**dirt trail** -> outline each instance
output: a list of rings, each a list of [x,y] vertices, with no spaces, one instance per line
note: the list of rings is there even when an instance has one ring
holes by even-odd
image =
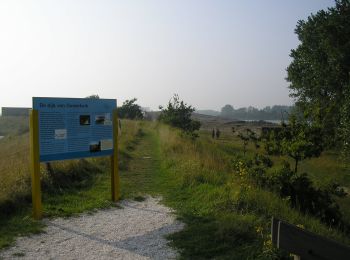
[[[0,258],[9,259],[112,259],[173,259],[177,257],[177,253],[167,245],[167,241],[164,236],[182,229],[183,224],[175,220],[175,218],[170,209],[164,206],[159,203],[159,198],[149,198],[142,202],[128,201],[124,201],[120,203],[121,208],[114,208],[103,210],[93,214],[83,214],[77,217],[67,218],[66,219],[60,218],[53,220],[45,220],[47,226],[44,233],[27,237],[19,238],[14,246],[0,253]]]

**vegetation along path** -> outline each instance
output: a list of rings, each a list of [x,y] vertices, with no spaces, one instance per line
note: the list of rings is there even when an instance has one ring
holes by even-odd
[[[153,193],[153,173],[157,171],[158,163],[159,162],[155,148],[153,135],[148,131],[139,130],[137,139],[135,143],[127,147],[130,161],[121,173],[121,177],[123,193],[123,200],[115,207],[101,210],[92,214],[86,213],[82,214],[77,217],[48,219],[43,220],[46,225],[45,232],[29,237],[22,237],[17,240],[14,246],[0,253],[0,258],[11,259],[15,258],[36,259],[150,259],[172,259],[177,257],[176,252],[168,246],[165,236],[183,229],[183,224],[176,220],[170,209],[160,204],[160,197],[150,197],[145,193]]]

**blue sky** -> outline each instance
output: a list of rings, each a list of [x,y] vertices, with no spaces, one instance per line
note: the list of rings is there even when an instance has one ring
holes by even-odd
[[[276,0],[228,1],[213,0],[135,1],[64,1],[31,1],[1,0],[0,8],[0,106],[31,106],[31,96],[83,97],[96,93],[105,98],[116,98],[120,104],[126,99],[137,97],[141,105],[155,109],[160,105],[164,105],[174,93],[178,93],[182,99],[200,109],[219,109],[226,104],[232,104],[235,108],[252,105],[258,107],[277,104],[291,104],[285,70],[290,62],[289,52],[299,44],[294,30],[298,20],[307,18],[310,14],[334,5],[334,1],[326,0],[306,0],[280,1]]]

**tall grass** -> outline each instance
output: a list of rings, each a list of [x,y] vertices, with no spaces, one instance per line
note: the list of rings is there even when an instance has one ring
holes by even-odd
[[[5,136],[0,142],[1,149],[0,150],[0,208],[3,203],[11,201],[19,197],[27,197],[29,190],[29,162],[28,158],[29,154],[29,142],[28,131],[29,117],[17,117],[7,116],[9,117],[0,116],[0,135]]]
[[[28,134],[22,134],[24,135],[6,137],[0,140],[0,147],[1,145],[0,154],[0,205],[7,201],[14,201],[16,198],[28,196],[29,192],[30,185],[29,162],[29,138]]]

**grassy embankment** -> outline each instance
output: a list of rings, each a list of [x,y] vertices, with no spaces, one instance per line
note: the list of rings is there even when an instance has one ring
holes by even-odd
[[[158,187],[165,198],[165,202],[176,209],[180,217],[187,225],[184,230],[171,236],[172,244],[181,250],[184,259],[206,258],[241,259],[271,259],[281,257],[280,252],[276,252],[271,246],[270,237],[270,229],[271,215],[327,237],[349,244],[349,239],[339,231],[328,227],[312,216],[304,215],[289,206],[289,202],[280,198],[276,194],[260,188],[248,180],[243,178],[244,172],[237,171],[237,167],[233,167],[237,162],[237,154],[242,154],[242,148],[230,137],[219,140],[211,140],[208,133],[202,133],[200,139],[195,142],[183,138],[172,129],[160,125],[158,132],[160,147],[161,169],[157,175]],[[309,161],[303,164],[303,168],[313,163]],[[333,169],[337,169],[336,160],[333,164]],[[250,147],[251,153],[254,148]]]
[[[57,162],[52,163],[52,167],[54,172],[50,175],[47,171],[45,164],[41,164],[43,199],[44,217],[67,216],[85,211],[90,211],[100,208],[109,207],[114,205],[110,200],[110,162],[108,158],[92,158],[84,160],[76,160]],[[28,133],[21,134],[17,129],[22,127],[22,119],[11,118],[7,119],[2,118],[0,123],[0,129],[5,129],[2,124],[9,122],[14,122],[12,129],[12,133],[5,131],[6,137],[0,141],[1,148],[0,157],[0,249],[11,244],[16,236],[40,232],[43,226],[40,222],[32,220],[31,215],[31,192],[30,175],[28,166],[29,162],[29,140]],[[133,155],[135,148],[142,137],[141,123],[133,121],[122,121],[123,129],[120,139],[120,164],[121,174],[124,175],[128,168]],[[124,188],[122,196],[132,193]]]

